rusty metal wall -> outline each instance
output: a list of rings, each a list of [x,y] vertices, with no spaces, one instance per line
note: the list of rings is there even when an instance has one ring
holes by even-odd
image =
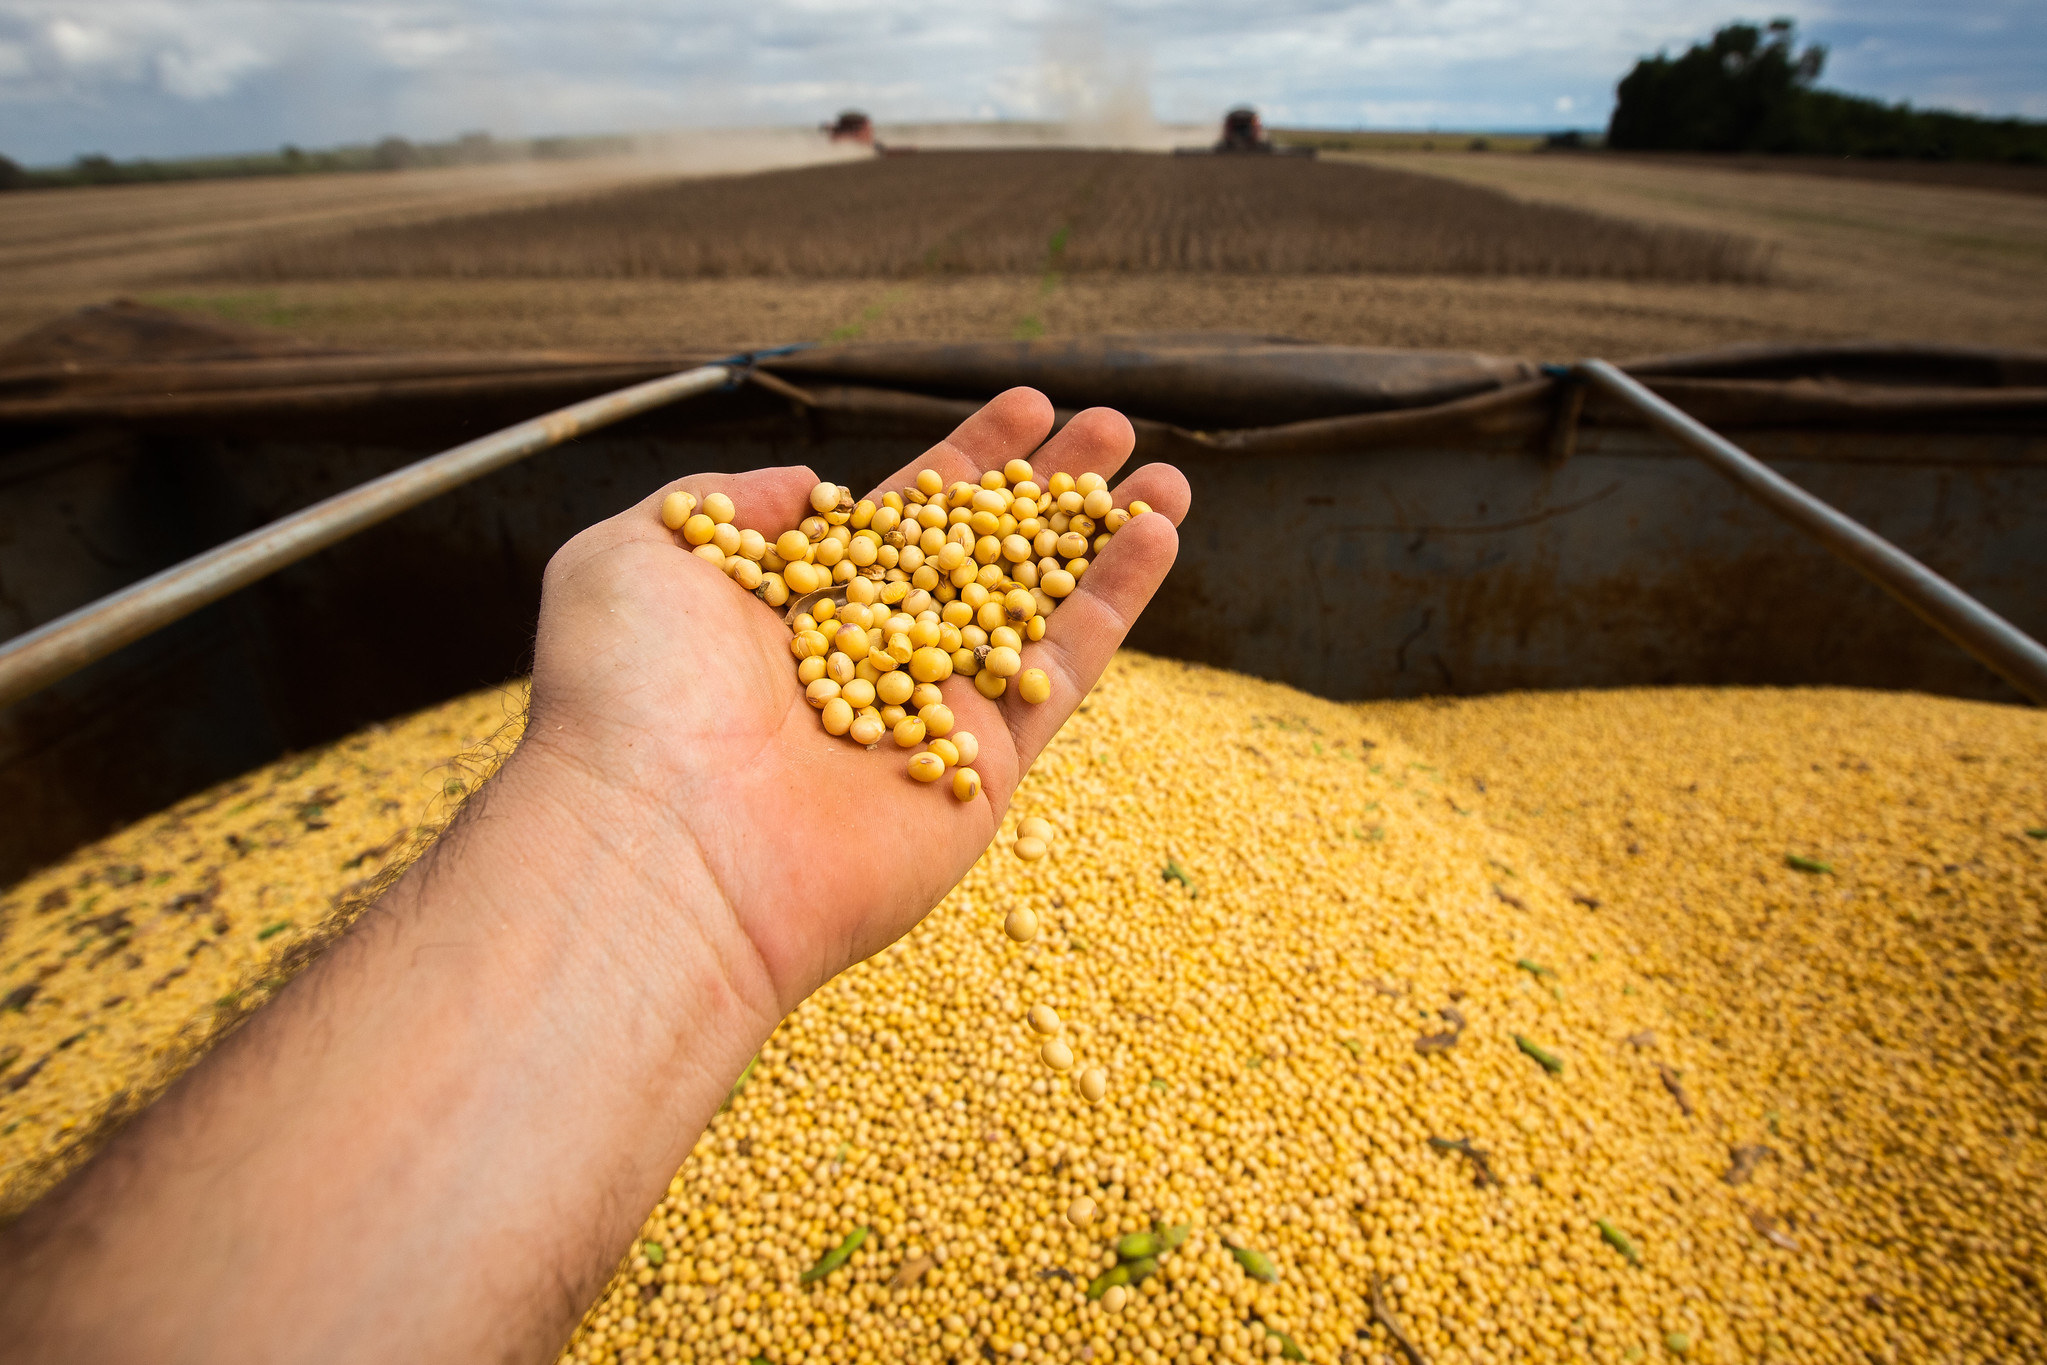
[[[1185,463],[1197,493],[1179,564],[1133,638],[1138,647],[1268,676],[1335,698],[1672,683],[1850,684],[2009,700],[2003,685],[1868,585],[1691,459],[1646,433],[1593,428],[1560,468],[1510,441],[1250,460],[1192,454]],[[501,472],[286,571],[0,715],[0,885],[110,829],[283,752],[520,672],[528,655],[540,570],[561,540],[682,472],[799,463],[865,488],[940,433],[824,423],[737,398],[624,426]],[[50,433],[0,453],[0,631],[16,632],[276,516],[427,453],[399,443],[323,440],[303,431],[285,439]],[[1882,532],[2033,634],[2047,629],[2047,439],[2020,435],[1744,434],[1779,470]]]
[[[1271,461],[1187,460],[1200,514],[1186,527],[1182,562],[1135,634],[1137,646],[1267,676],[1337,699],[1652,684],[1845,684],[2017,701],[2016,693],[1868,583],[1693,459],[1647,431],[1587,432],[1575,456],[1554,469],[1520,448],[1392,449]],[[1752,436],[1749,447],[1784,474],[1884,535],[2038,638],[2047,628],[2047,443],[2035,437],[1849,434]]]

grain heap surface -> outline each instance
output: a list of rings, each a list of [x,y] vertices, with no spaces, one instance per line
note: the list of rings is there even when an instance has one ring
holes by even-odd
[[[1571,694],[1444,706],[1339,707],[1272,685],[1125,653],[1029,775],[992,850],[920,928],[799,1007],[764,1048],[562,1356],[576,1360],[1381,1360],[1407,1359],[2010,1360],[2047,1354],[2029,1264],[2047,1233],[2038,1124],[2042,870],[2047,718],[2009,708],[1857,693]],[[1034,1065],[1033,1003],[1045,1003],[1114,1080],[1093,1107]],[[1026,818],[1055,826],[1050,856],[1025,863],[1008,849]],[[1087,1291],[1115,1266],[1137,1282],[1119,1309]],[[992,929],[1020,906],[1042,926],[1021,946]],[[225,890],[287,844],[223,866]],[[17,887],[8,953],[32,914]]]
[[[2031,710],[1918,696],[1827,690],[1683,689],[1364,705],[1359,713],[1442,762],[1446,795],[1524,841],[1551,874],[1592,900],[1668,993],[1666,1035],[1712,1066],[1686,1076],[1701,1117],[1727,1145],[1768,1147],[1741,1190],[1759,1207],[1778,1209],[1799,1249],[1781,1266],[1782,1283],[1804,1299],[1815,1357],[1993,1361],[2047,1358],[2040,1270],[2047,1244],[2047,715]]]
[[[94,844],[0,893],[0,1215],[13,1213],[69,1166],[69,1155],[158,1089],[223,1027],[260,1002],[298,962],[306,957],[442,822],[517,733],[523,690],[479,692],[228,781]]]

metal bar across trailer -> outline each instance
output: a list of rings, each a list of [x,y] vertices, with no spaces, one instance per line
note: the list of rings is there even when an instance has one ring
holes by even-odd
[[[0,707],[11,705],[170,623],[352,535],[462,485],[577,436],[667,404],[721,388],[742,372],[737,364],[715,364],[684,371],[589,399],[449,449],[295,512],[49,622],[0,647]]]
[[[1623,402],[1756,499],[1817,540],[2039,705],[2047,705],[2047,648],[1899,548],[1785,478],[1604,360],[1581,361],[1572,372],[1610,397]]]

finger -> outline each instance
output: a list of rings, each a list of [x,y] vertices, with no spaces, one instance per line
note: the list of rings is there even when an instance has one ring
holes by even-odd
[[[681,544],[680,531],[670,532],[660,518],[660,505],[671,492],[685,492],[694,496],[701,512],[703,500],[713,493],[722,493],[734,503],[734,525],[758,531],[771,541],[812,513],[808,495],[820,480],[806,465],[763,469],[737,474],[696,474],[664,485],[621,517],[635,538],[662,538]]]
[[[1000,468],[1012,458],[1030,458],[1052,428],[1054,413],[1050,401],[1034,389],[1021,387],[1008,390],[991,400],[947,437],[913,462],[902,467],[866,496],[878,502],[883,493],[911,486],[917,474],[927,468],[936,471],[947,485],[959,481],[976,482],[983,471]]]
[[[1133,501],[1144,501],[1154,512],[1169,518],[1176,527],[1183,522],[1191,503],[1191,490],[1185,477],[1176,467],[1165,464],[1153,464],[1140,467],[1113,490],[1114,506],[1128,508]]]
[[[1052,686],[1049,700],[1035,705],[1023,701],[1014,685],[998,703],[1016,752],[1018,777],[1023,774],[1093,685],[1172,566],[1177,554],[1178,534],[1169,516],[1157,514],[1135,517],[1119,531],[1081,579],[1078,587],[1052,613],[1043,639],[1027,647],[1025,666],[1045,669]]]
[[[1112,408],[1096,407],[1079,412],[1029,458],[1041,484],[1054,472],[1080,473],[1095,472],[1107,479],[1118,470],[1134,450],[1135,432],[1127,417]]]

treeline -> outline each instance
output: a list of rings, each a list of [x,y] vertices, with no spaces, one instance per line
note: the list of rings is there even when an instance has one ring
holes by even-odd
[[[1717,31],[1709,43],[1695,44],[1682,56],[1645,58],[1620,82],[1607,136],[1608,146],[1624,150],[1784,153],[1852,157],[1970,161],[2047,164],[2047,123],[2012,118],[1990,119],[1946,111],[1916,109],[1814,87],[1825,63],[1825,48],[1814,44],[1795,52],[1795,29],[1788,19],[1766,25],[1732,24]]]
[[[102,155],[83,155],[65,167],[26,168],[0,155],[0,190],[391,170],[489,164],[529,159],[563,159],[631,152],[633,140],[622,135],[499,140],[486,133],[471,133],[448,142],[414,142],[391,136],[376,143],[308,151],[288,144],[275,152],[166,160],[144,159],[118,161]]]

